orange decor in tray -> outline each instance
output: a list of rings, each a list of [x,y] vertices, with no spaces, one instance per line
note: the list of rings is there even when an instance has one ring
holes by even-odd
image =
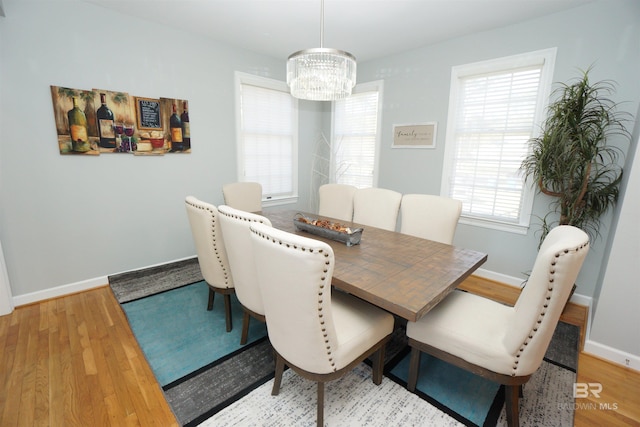
[[[316,219],[308,218],[301,214],[297,214],[293,221],[297,229],[308,232],[315,235],[344,243],[349,246],[360,244],[363,228],[357,228],[353,229],[345,225],[325,219]]]

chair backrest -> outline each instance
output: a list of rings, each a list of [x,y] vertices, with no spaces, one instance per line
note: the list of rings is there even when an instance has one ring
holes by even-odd
[[[533,373],[540,366],[555,329],[589,249],[589,238],[585,232],[573,226],[564,225],[556,227],[549,232],[540,248],[528,280],[514,307],[514,319],[503,341],[505,346],[514,356],[513,375],[527,375]]]
[[[262,187],[260,183],[256,182],[237,182],[226,184],[222,188],[225,205],[248,212],[257,212],[262,210]]]
[[[353,222],[392,231],[396,229],[397,220],[402,194],[389,189],[377,188],[358,189],[354,194],[354,205]]]
[[[230,268],[233,275],[236,295],[241,304],[248,309],[260,315],[264,315],[263,304],[259,289],[253,254],[253,249],[250,236],[250,225],[254,223],[262,223],[271,227],[271,222],[265,217],[230,207],[222,204],[218,209],[222,233],[225,239]]]
[[[254,253],[264,304],[266,320],[269,338],[275,350],[286,360],[298,367],[314,373],[325,373],[334,372],[328,346],[337,354],[337,337],[331,307],[331,283],[334,266],[334,254],[330,246],[321,241],[304,237],[273,228],[253,224],[251,228],[254,247]]]
[[[319,207],[318,214],[322,216],[334,218],[346,221],[352,221],[353,215],[353,204],[354,194],[357,189],[355,186],[343,184],[326,184],[319,187]]]
[[[435,195],[419,194],[404,194],[402,198],[400,209],[401,217],[401,221],[400,232],[422,238],[448,244],[452,244],[462,207],[462,203],[457,200],[445,197]]]
[[[220,227],[218,211],[215,206],[199,200],[192,196],[186,196],[185,203],[188,218],[197,253],[200,269],[204,279],[210,285],[217,288],[233,288],[234,286],[222,233]]]

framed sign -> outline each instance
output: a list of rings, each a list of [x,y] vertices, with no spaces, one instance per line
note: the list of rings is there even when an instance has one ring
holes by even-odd
[[[423,124],[401,125],[394,125],[393,130],[393,139],[392,148],[435,148],[435,144],[437,128],[437,122],[428,122]]]
[[[138,129],[147,130],[162,130],[162,118],[160,104],[160,99],[155,99],[136,97],[136,106]]]

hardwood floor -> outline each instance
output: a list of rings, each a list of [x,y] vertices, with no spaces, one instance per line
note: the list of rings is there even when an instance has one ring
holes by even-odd
[[[109,287],[105,286],[93,290],[35,304],[16,308],[12,314],[0,317],[0,426],[179,426],[159,386],[129,327],[125,316]]]
[[[0,426],[179,426],[130,329],[125,316],[109,287],[105,286],[92,290],[31,305],[19,307],[11,314],[0,317]],[[615,365],[582,352],[579,357],[578,382],[599,382],[604,386],[600,399],[576,399],[575,426],[640,426],[640,372]],[[508,286],[473,277],[463,283],[462,288],[508,303],[514,302],[520,291]],[[587,309],[570,303],[563,314],[563,320],[585,328]]]

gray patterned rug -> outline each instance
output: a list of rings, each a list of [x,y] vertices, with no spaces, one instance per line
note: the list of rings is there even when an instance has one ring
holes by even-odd
[[[182,426],[264,426],[313,425],[315,421],[315,385],[288,370],[285,374],[280,395],[272,397],[270,393],[273,375],[273,360],[271,347],[267,339],[263,339],[219,359],[163,387],[168,402]],[[389,369],[406,355],[406,339],[402,329],[398,329],[386,351],[386,374],[382,385],[377,387],[372,383],[369,365],[363,364],[342,379],[327,384],[325,396],[325,419],[329,425],[349,426],[369,425],[373,426],[426,425],[442,426],[457,425],[476,425],[428,396],[408,392],[402,379],[390,374]],[[550,426],[572,426],[573,412],[572,385],[575,380],[578,340],[575,327],[560,323],[542,366],[526,385],[524,391],[526,398],[521,400],[521,425]],[[175,263],[109,276],[110,284],[119,302],[123,303],[157,294],[203,280],[196,258]],[[497,394],[494,416],[487,418],[485,425],[506,426],[504,410]],[[214,312],[222,312],[222,307],[214,307]]]
[[[407,352],[402,350],[402,329],[398,329],[392,338],[385,362],[385,375],[381,386],[375,386],[371,380],[371,370],[369,363],[363,363],[342,378],[325,385],[325,424],[329,426],[370,426],[374,427],[407,426],[507,426],[504,404],[504,390],[499,390],[484,422],[476,423],[423,392],[411,393],[406,390],[406,381],[389,372]],[[216,408],[216,413],[198,425],[205,427],[222,426],[314,426],[316,417],[316,387],[314,382],[302,378],[288,369],[284,376],[279,396],[271,396],[272,377],[242,398]],[[546,357],[541,366],[523,388],[524,397],[520,402],[520,425],[526,427],[569,427],[573,425],[573,386],[576,376],[575,371]],[[575,336],[572,326],[562,323],[551,347],[561,347],[566,350],[555,348],[546,355],[560,354],[567,361],[566,353],[578,354],[572,349]]]
[[[327,383],[325,387],[325,426],[353,426],[460,426],[460,423],[416,395],[408,392],[405,388],[384,376],[381,384],[377,386],[371,381],[371,368],[365,364],[361,364],[340,379]],[[264,384],[242,399],[230,405],[200,425],[204,427],[239,426],[271,426],[275,427],[294,426],[316,426],[316,383],[302,378],[291,370],[287,370],[283,376],[280,392],[277,396],[271,396],[272,380]]]
[[[117,300],[120,304],[128,302],[201,281],[203,280],[199,265],[197,258],[188,259],[143,269],[126,272],[114,275],[108,276],[109,284]]]
[[[376,387],[371,380],[371,368],[363,363],[340,379],[326,384],[325,391],[325,425],[347,427],[369,426],[373,427],[416,426],[443,427],[473,425],[467,422],[461,422],[387,377],[383,378],[382,384]],[[202,423],[200,427],[229,427],[234,426],[251,427],[315,426],[316,416],[316,387],[314,382],[304,379],[290,370],[284,373],[280,393],[276,396],[271,395],[273,380],[265,383],[240,400],[233,403]],[[573,402],[571,395],[575,374],[545,361],[525,387],[525,398],[520,401],[520,426],[525,427],[569,427],[573,425],[572,405],[564,406],[562,402]],[[504,408],[496,426],[503,427],[507,426]]]
[[[274,363],[270,342],[265,338],[210,364],[191,374],[164,387],[163,388],[167,400],[177,418],[183,426],[195,426],[227,406],[231,403],[237,401],[260,385],[273,378],[274,374]]]

